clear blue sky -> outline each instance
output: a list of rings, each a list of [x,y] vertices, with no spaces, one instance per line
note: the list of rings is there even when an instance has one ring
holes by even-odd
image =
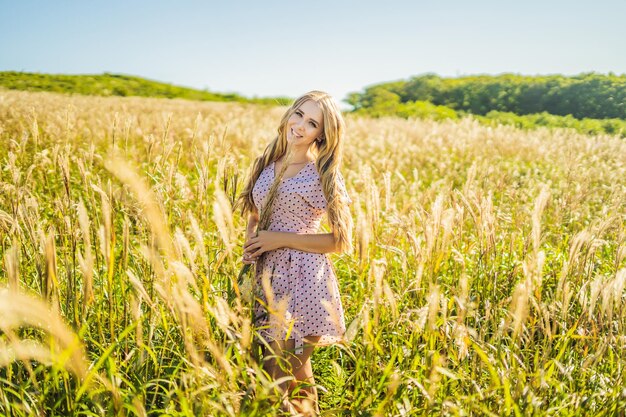
[[[220,92],[236,92],[249,96],[298,95],[311,89],[325,89],[341,101],[349,91],[357,91],[370,84],[431,72],[446,76],[511,72],[530,75],[559,73],[569,75],[587,71],[626,73],[626,0],[578,1],[574,0],[466,1],[377,0],[223,1],[134,1],[0,0],[0,70],[77,74],[111,72],[137,75],[161,81]]]

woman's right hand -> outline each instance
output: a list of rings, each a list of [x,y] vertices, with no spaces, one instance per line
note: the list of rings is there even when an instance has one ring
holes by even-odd
[[[243,264],[253,264],[256,262],[257,258],[254,258],[250,256],[250,253],[244,251],[242,260]]]
[[[250,251],[246,251],[245,246],[245,242],[249,242],[248,241],[251,237],[256,235],[256,232],[247,233],[249,232],[247,232],[245,236],[244,247],[242,258],[243,265],[244,264],[254,264],[257,260],[258,257],[252,257]]]

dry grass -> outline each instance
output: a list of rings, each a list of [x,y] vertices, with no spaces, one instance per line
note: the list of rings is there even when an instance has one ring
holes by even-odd
[[[467,120],[447,122],[349,117],[345,173],[355,219],[355,255],[334,256],[349,325],[346,345],[316,351],[313,364],[321,387],[322,408],[330,415],[587,415],[614,415],[626,407],[625,375],[626,355],[626,141],[613,137],[589,137],[565,130],[519,131],[509,127],[489,128]],[[280,406],[271,381],[254,360],[251,341],[254,330],[243,309],[225,302],[229,284],[238,271],[245,220],[229,211],[251,161],[272,137],[283,109],[248,105],[131,98],[106,98],[0,91],[0,282],[7,287],[0,295],[0,412],[15,415],[276,415]]]

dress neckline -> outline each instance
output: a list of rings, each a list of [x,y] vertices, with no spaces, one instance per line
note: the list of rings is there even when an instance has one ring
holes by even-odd
[[[289,180],[297,177],[311,164],[315,162],[316,161],[308,161],[296,174],[290,177],[283,177],[282,180],[283,181]],[[272,177],[274,181],[276,178],[275,161],[272,161]]]

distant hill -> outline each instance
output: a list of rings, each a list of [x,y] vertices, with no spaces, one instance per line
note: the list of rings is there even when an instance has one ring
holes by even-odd
[[[172,85],[135,76],[106,73],[99,75],[76,75],[48,74],[9,71],[0,73],[0,86],[8,89],[32,91],[45,91],[62,93],[103,96],[132,96],[166,98],[178,98],[202,101],[229,101],[278,105],[284,105],[290,102],[290,98],[283,97],[269,98],[249,98],[234,94],[217,93],[204,90],[200,90]]]

